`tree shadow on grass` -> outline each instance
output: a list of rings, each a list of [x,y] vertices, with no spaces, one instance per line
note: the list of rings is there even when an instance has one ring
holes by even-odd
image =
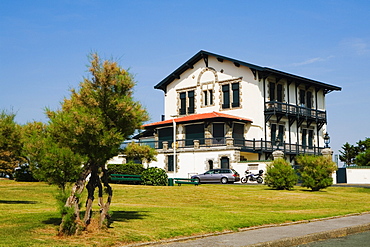
[[[110,220],[108,221],[110,222],[108,227],[111,228],[112,228],[110,225],[115,222],[126,222],[130,220],[138,219],[142,219],[146,217],[147,216],[146,212],[148,211],[112,211]],[[61,224],[62,220],[60,217],[55,217],[42,221],[43,224],[48,224],[57,226]],[[83,212],[80,213],[83,215]]]
[[[12,201],[14,200],[0,200],[0,204],[36,204],[40,202],[34,201],[30,201],[16,200]]]
[[[116,221],[120,222],[124,222],[135,219],[142,219],[149,215],[145,213],[148,211],[112,211],[111,218],[109,219],[113,222]]]
[[[54,218],[50,218],[41,222],[44,224],[54,225],[57,226],[61,224],[62,220],[59,216],[59,218],[57,217],[52,217]]]

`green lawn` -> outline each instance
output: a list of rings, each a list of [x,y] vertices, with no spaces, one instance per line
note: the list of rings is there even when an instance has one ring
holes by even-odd
[[[198,186],[188,185],[168,187],[155,187],[135,185],[113,185],[112,220],[111,228],[105,231],[94,231],[74,237],[62,238],[56,236],[57,228],[61,218],[56,211],[56,203],[54,197],[56,188],[43,183],[25,183],[6,180],[0,180],[0,246],[119,246],[129,242],[158,240],[180,236],[186,236],[228,230],[236,231],[241,228],[272,223],[279,223],[303,220],[370,211],[370,189],[363,188],[331,187],[319,192],[313,192],[297,186],[291,191],[276,191],[260,185],[202,185]],[[95,212],[99,208],[95,205]]]

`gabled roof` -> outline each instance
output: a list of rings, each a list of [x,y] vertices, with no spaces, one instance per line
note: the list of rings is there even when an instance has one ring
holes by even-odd
[[[263,67],[231,58],[226,57],[202,50],[201,50],[182,65],[170,74],[160,82],[153,87],[156,89],[160,89],[166,92],[166,86],[176,79],[180,79],[181,74],[185,72],[188,69],[192,69],[195,63],[202,59],[204,59],[206,65],[208,68],[208,56],[216,57],[218,61],[222,62],[223,60],[227,60],[232,62],[238,67],[242,65],[250,68],[254,74],[258,72],[260,78],[267,77],[271,75],[280,78],[285,78],[289,80],[296,81],[300,83],[303,83],[317,86],[324,89],[326,93],[336,90],[340,91],[341,89],[340,87],[328,84],[314,80],[291,74],[281,71],[266,67]]]
[[[204,120],[210,120],[214,121],[221,120],[225,121],[226,120],[231,120],[243,122],[247,123],[248,122],[252,122],[252,120],[227,114],[216,112],[210,112],[212,113],[207,113],[195,114],[177,118],[167,120],[143,125],[142,127],[146,128],[154,128],[168,125],[172,125],[174,120],[177,123],[181,123],[181,124],[194,122],[198,122]]]

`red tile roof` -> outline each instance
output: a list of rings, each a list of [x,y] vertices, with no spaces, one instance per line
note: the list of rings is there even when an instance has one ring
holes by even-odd
[[[210,112],[212,113],[207,113],[195,114],[177,118],[174,119],[176,123],[194,122],[195,121],[200,120],[213,119],[220,118],[225,119],[236,120],[244,122],[253,122],[252,120],[227,114],[216,112]],[[152,123],[143,125],[144,128],[157,126],[162,125],[172,124],[173,119],[168,119],[168,120]]]

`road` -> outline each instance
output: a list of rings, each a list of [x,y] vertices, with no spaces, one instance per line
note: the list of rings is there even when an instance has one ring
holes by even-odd
[[[365,247],[370,246],[370,233],[368,230],[367,232],[359,233],[350,235],[343,237],[325,240],[302,245],[298,245],[297,247]]]

